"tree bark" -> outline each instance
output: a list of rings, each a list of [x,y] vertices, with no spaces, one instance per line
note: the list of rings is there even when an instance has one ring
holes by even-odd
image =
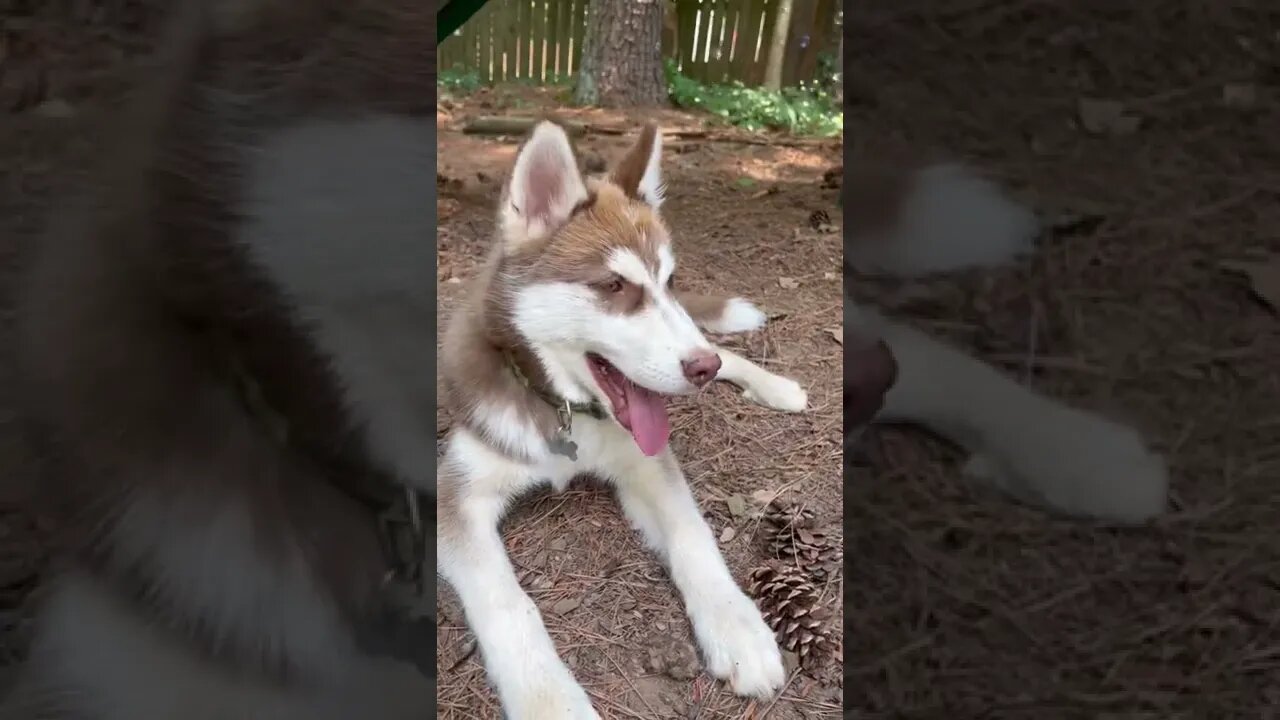
[[[792,0],[779,0],[777,13],[767,58],[764,85],[766,89],[777,91],[781,89],[782,81],[782,75],[789,34],[792,11]]]
[[[668,100],[662,53],[662,41],[664,0],[591,0],[581,65],[574,97],[576,104],[606,107],[665,106]]]

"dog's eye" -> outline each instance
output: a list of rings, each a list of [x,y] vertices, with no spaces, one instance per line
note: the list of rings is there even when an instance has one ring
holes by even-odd
[[[625,287],[625,281],[619,276],[614,275],[602,284],[606,292],[613,293],[620,293]]]
[[[675,273],[673,272],[668,278],[667,283],[666,281],[666,286],[669,290],[674,289]]]

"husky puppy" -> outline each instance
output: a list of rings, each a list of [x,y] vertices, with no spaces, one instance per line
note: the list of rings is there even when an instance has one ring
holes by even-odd
[[[614,485],[626,516],[667,564],[685,605],[708,669],[741,696],[772,696],[785,682],[782,658],[772,632],[730,573],[668,444],[667,396],[690,394],[718,378],[739,385],[754,402],[794,412],[806,407],[806,394],[794,381],[774,375],[734,353],[712,345],[701,331],[736,332],[760,328],[766,317],[749,302],[691,295],[672,287],[677,258],[671,232],[662,220],[661,134],[648,126],[624,158],[605,177],[583,178],[566,134],[549,121],[537,126],[519,152],[498,208],[498,227],[491,255],[465,303],[456,310],[444,337],[442,371],[450,404],[460,423],[452,430],[440,471],[438,570],[457,592],[507,716],[515,720],[598,717],[589,698],[559,656],[533,602],[520,587],[496,526],[518,494],[544,482],[562,490],[574,475],[591,473]]]
[[[969,470],[1019,499],[1067,515],[1118,523],[1140,523],[1165,509],[1168,481],[1165,465],[1134,429],[1035,392],[977,359],[910,326],[887,319],[857,300],[857,273],[876,273],[902,278],[1008,263],[1031,251],[1041,228],[1033,212],[1008,198],[999,188],[970,169],[957,165],[929,165],[912,168],[847,170],[843,187],[846,220],[845,259],[845,374],[846,434],[856,433],[868,420],[922,425],[970,451]]]
[[[30,658],[0,717],[90,720],[343,720],[430,717],[435,703],[431,664],[372,648],[367,629],[382,627],[385,580],[401,563],[385,540],[398,498],[427,514],[433,509],[435,327],[433,253],[435,7],[415,0],[210,0],[182,3],[154,75],[120,125],[103,137],[109,151],[95,204],[62,218],[31,260],[21,298],[19,359],[32,436],[52,461],[46,487],[70,530],[57,574],[47,581]],[[431,532],[429,516],[414,516],[415,535]]]

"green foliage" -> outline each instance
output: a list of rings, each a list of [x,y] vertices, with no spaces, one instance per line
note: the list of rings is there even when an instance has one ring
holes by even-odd
[[[673,103],[680,107],[707,111],[734,125],[756,131],[770,129],[787,131],[794,134],[828,136],[838,135],[843,130],[843,113],[821,83],[793,88],[785,88],[780,92],[748,87],[737,81],[722,85],[707,85],[679,73],[673,61],[668,60],[666,66],[669,94]]]
[[[818,54],[817,61],[817,85],[829,93],[834,90],[841,80],[840,75],[841,70],[840,59],[835,52],[823,51]]]
[[[443,95],[451,95],[460,96],[472,93],[479,89],[482,83],[478,73],[473,70],[450,68],[439,73],[437,80],[438,91]]]
[[[709,112],[730,124],[754,131],[781,130],[800,135],[830,136],[839,134],[843,129],[842,113],[831,97],[827,73],[834,69],[834,63],[825,64],[823,76],[815,82],[777,92],[748,87],[737,81],[727,84],[707,85],[679,73],[673,61],[667,60],[666,67],[669,97],[679,107]],[[485,84],[476,71],[450,67],[438,75],[438,89],[442,97],[461,97],[474,93]],[[552,77],[545,83],[536,83],[526,78],[503,84],[512,86],[541,85],[553,87],[557,99],[567,103],[571,101],[575,75]],[[517,97],[507,100],[511,106],[522,107],[528,103]]]

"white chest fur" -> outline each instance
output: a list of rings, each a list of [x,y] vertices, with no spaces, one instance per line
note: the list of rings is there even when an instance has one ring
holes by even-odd
[[[466,477],[471,491],[500,498],[511,497],[541,483],[548,482],[559,491],[564,489],[573,477],[586,473],[608,480],[621,476],[648,460],[641,452],[632,437],[612,419],[597,420],[588,416],[579,415],[574,418],[569,438],[575,446],[576,459],[551,452],[544,443],[531,438],[524,446],[539,446],[539,451],[531,462],[518,461],[496,449],[465,428],[458,428],[452,435],[446,459]],[[534,434],[537,430],[530,424],[525,431]]]

